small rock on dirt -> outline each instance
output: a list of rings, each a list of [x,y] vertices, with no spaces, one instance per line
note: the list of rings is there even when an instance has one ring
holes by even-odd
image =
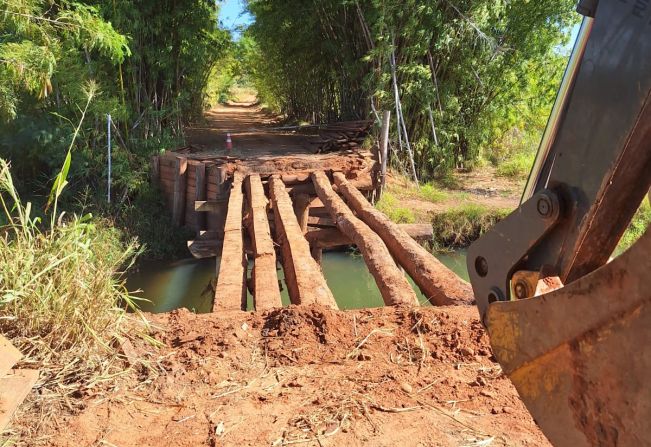
[[[413,392],[413,387],[409,384],[405,382],[404,382],[402,383],[401,384],[401,388],[405,393],[410,394]]]

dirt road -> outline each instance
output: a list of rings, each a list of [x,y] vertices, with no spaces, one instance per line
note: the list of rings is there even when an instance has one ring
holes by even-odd
[[[156,350],[142,341],[134,349],[140,359],[115,391],[87,397],[85,410],[61,426],[47,444],[60,447],[95,446],[289,446],[539,446],[548,444],[518,398],[514,388],[493,361],[488,341],[472,307],[405,309],[387,308],[350,312],[334,311],[325,307],[313,306],[274,310],[265,314],[195,315],[185,310],[149,317],[157,329],[152,335],[165,346]]]
[[[312,153],[309,141],[316,138],[300,134],[294,131],[278,129],[281,125],[276,117],[266,112],[258,105],[254,103],[232,103],[227,105],[220,105],[205,113],[205,123],[191,127],[186,129],[186,139],[189,144],[205,150],[222,154],[226,154],[226,135],[230,132],[233,143],[232,155],[246,157],[253,156]]]

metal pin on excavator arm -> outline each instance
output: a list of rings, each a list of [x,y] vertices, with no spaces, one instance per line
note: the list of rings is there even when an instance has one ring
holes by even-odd
[[[475,243],[468,252],[468,269],[480,314],[490,336],[495,356],[516,387],[526,405],[549,440],[557,446],[628,446],[651,445],[651,240],[651,229],[627,252],[607,263],[625,230],[651,185],[651,0],[589,0],[580,2],[577,10],[585,16],[520,207]]]

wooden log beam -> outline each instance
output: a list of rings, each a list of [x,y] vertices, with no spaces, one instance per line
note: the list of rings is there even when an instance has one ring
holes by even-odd
[[[251,220],[250,233],[254,255],[254,265],[252,275],[254,307],[258,311],[282,307],[281,299],[276,268],[276,254],[271,236],[267,213],[267,201],[259,174],[250,174],[245,183]]]
[[[341,173],[334,173],[334,180],[349,205],[362,220],[382,238],[392,255],[397,261],[409,274],[424,294],[435,305],[470,304],[473,299],[473,294],[470,285],[445,266],[397,225],[391,221],[382,213],[373,207],[360,192],[346,181],[345,176]]]
[[[246,302],[246,277],[247,265],[244,250],[242,229],[243,199],[242,189],[243,175],[235,171],[233,178],[226,220],[224,228],[224,240],[213,306],[213,312],[228,310],[243,310]]]
[[[386,305],[405,305],[413,306],[418,304],[416,295],[407,279],[392,259],[389,251],[381,238],[370,229],[365,223],[358,219],[339,196],[334,191],[327,176],[322,172],[312,173],[312,179],[318,194],[320,198],[336,223],[340,231],[345,234],[356,244],[363,256],[370,272],[374,278]]]
[[[306,238],[311,245],[323,249],[352,245],[353,243],[351,239],[336,228],[319,228],[310,231],[306,234]],[[433,236],[433,227],[429,224],[397,224],[397,226],[414,240],[422,242],[431,240]]]
[[[288,186],[287,189],[294,197],[299,194],[315,195],[316,191],[313,184],[310,182]],[[370,173],[362,173],[359,178],[353,181],[353,184],[361,191],[371,191],[374,187],[372,179]]]
[[[311,304],[315,303],[337,308],[336,302],[316,261],[312,258],[309,245],[302,232],[295,215],[291,200],[281,179],[277,175],[269,179],[270,193],[273,204],[277,241],[279,241],[282,249],[283,267],[290,299],[293,304]]]
[[[310,196],[305,194],[300,194],[295,197],[293,202],[293,206],[296,217],[304,235],[307,231],[308,227],[309,210],[310,200]]]

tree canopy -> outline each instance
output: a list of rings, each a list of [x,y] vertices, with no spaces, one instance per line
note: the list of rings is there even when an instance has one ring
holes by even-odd
[[[309,0],[299,3],[287,0],[249,0],[248,6],[255,19],[247,34],[256,46],[248,58],[254,81],[264,100],[289,116],[301,120],[327,121],[341,119],[374,117],[372,109],[395,110],[391,60],[395,58],[396,77],[408,134],[413,144],[420,174],[430,175],[442,168],[469,166],[484,149],[488,156],[500,157],[500,143],[515,129],[524,133],[539,132],[544,126],[566,59],[562,49],[578,16],[573,10],[573,0],[530,1],[526,0],[370,0],[363,2],[344,0]]]
[[[170,0],[4,0],[0,7],[0,151],[10,159],[19,178],[46,183],[54,169],[60,166],[88,95],[94,95],[76,143],[71,178],[85,185],[96,185],[105,174],[106,158],[105,151],[108,113],[114,122],[116,187],[121,195],[128,194],[142,182],[147,158],[154,150],[173,145],[173,141],[181,136],[183,126],[203,113],[204,99],[209,77],[216,63],[229,50],[230,34],[219,27],[217,3],[209,0],[192,0],[181,2]]]

